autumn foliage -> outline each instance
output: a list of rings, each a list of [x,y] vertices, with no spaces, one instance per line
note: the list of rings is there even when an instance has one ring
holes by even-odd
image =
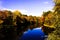
[[[10,40],[16,40],[19,35],[21,36],[23,33],[23,32],[29,30],[27,29],[31,29],[42,26],[42,23],[44,19],[42,18],[44,17],[38,17],[30,15],[30,16],[22,14],[22,13],[17,10],[13,12],[6,10],[1,10],[0,13],[0,32],[1,36],[0,34],[1,38],[0,39],[3,40],[1,39],[5,40],[3,39]],[[16,39],[13,38],[17,37],[16,38]],[[7,36],[7,34],[8,34],[8,35]]]

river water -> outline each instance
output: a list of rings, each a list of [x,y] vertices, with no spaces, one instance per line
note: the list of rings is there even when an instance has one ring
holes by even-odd
[[[46,36],[42,30],[41,28],[35,28],[32,30],[28,29],[28,31],[24,32],[24,33],[21,38],[21,40],[43,40],[47,37]]]

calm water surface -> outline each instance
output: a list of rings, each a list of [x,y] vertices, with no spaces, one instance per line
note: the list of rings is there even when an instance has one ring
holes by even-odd
[[[29,29],[28,31],[24,32],[24,33],[21,38],[21,40],[44,40],[45,35],[41,28],[35,28],[32,30]]]

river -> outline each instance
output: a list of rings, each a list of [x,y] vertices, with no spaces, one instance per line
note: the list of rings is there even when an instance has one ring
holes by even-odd
[[[32,30],[28,29],[28,31],[25,31],[20,40],[43,40],[47,37],[42,30],[42,28],[35,28]]]

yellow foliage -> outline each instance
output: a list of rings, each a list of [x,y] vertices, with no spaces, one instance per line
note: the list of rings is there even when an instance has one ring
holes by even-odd
[[[13,12],[15,14],[13,15],[21,16],[22,15],[20,11],[17,10]]]
[[[3,22],[3,20],[0,20],[0,24],[4,23]]]
[[[43,25],[50,28],[55,28],[54,25],[50,25],[52,26],[45,24]]]

